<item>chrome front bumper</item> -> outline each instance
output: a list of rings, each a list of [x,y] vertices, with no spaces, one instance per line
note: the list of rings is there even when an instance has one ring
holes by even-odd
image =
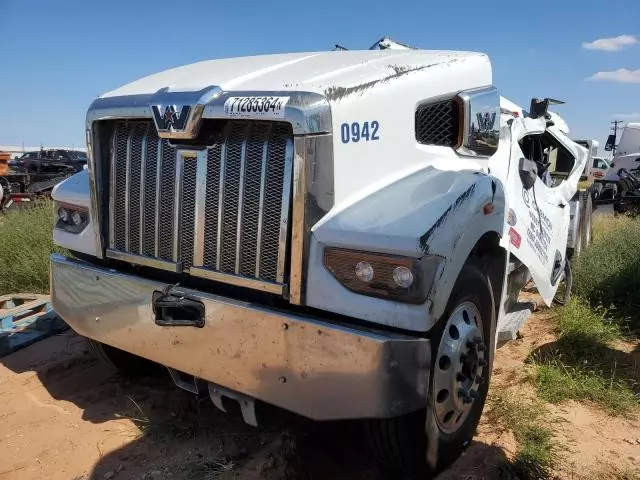
[[[162,290],[167,285],[53,254],[51,258],[51,292],[54,310],[79,334],[144,357],[174,369],[316,420],[359,418],[387,418],[418,410],[426,405],[430,360],[429,340],[403,335],[344,326],[319,319],[268,309],[258,305],[192,290],[186,292],[197,297],[205,304],[205,328],[185,327],[163,327],[156,325],[151,303],[153,291]]]

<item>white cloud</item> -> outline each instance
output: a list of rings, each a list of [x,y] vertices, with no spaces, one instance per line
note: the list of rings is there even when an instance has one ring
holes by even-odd
[[[616,114],[612,116],[612,118],[620,120],[628,121],[635,120],[640,120],[640,112],[632,112],[634,113],[622,114]]]
[[[609,81],[621,83],[626,83],[633,84],[637,83],[640,84],[640,69],[634,70],[630,70],[622,68],[615,71],[601,72],[597,72],[586,80],[599,81]]]
[[[638,39],[634,36],[630,35],[620,35],[620,36],[609,38],[598,39],[592,42],[586,42],[582,44],[583,48],[590,50],[597,50],[613,52],[622,50],[626,46],[633,45],[639,43]]]

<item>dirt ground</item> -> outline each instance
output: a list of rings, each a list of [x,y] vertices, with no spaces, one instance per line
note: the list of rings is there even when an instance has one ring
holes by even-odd
[[[218,412],[206,397],[199,399],[174,387],[168,376],[136,382],[122,378],[92,357],[83,339],[69,331],[0,359],[0,480],[19,479],[197,479],[344,479],[357,480],[390,478],[378,469],[364,447],[358,422],[319,424],[268,412],[263,417],[271,420],[258,430],[246,425],[238,418]],[[551,407],[557,436],[567,447],[558,478],[593,478],[614,464],[629,471],[640,471],[640,422],[636,419],[622,419],[609,416],[596,408],[575,403]],[[512,434],[502,432],[484,418],[477,436],[465,454],[451,469],[440,476],[439,480],[500,478],[497,467],[514,454],[517,446]],[[523,338],[498,349],[491,389],[510,389],[529,396],[532,390],[523,380],[523,362],[529,353],[554,341],[546,309],[535,314],[522,331]]]

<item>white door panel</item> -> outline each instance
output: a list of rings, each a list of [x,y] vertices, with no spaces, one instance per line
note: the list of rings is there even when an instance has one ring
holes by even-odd
[[[565,259],[569,220],[569,207],[566,189],[563,184],[557,187],[549,187],[537,176],[534,186],[528,190],[524,188],[520,175],[520,160],[524,155],[518,142],[512,142],[508,176],[505,185],[508,211],[504,238],[508,239],[510,252],[527,266],[539,292],[546,304],[550,305],[558,287],[558,279],[563,269]],[[511,133],[517,138],[522,138],[522,131],[518,132],[518,125],[514,123],[515,131]]]

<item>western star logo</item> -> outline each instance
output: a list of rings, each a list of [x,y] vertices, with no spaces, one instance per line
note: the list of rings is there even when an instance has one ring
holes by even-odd
[[[185,129],[191,108],[190,106],[186,105],[179,106],[175,105],[168,105],[164,107],[161,105],[153,105],[152,109],[156,126],[159,131],[180,131]]]
[[[486,112],[482,113],[477,113],[476,115],[478,123],[478,126],[481,131],[489,131],[494,129],[494,127],[496,116],[495,112],[492,113]]]

